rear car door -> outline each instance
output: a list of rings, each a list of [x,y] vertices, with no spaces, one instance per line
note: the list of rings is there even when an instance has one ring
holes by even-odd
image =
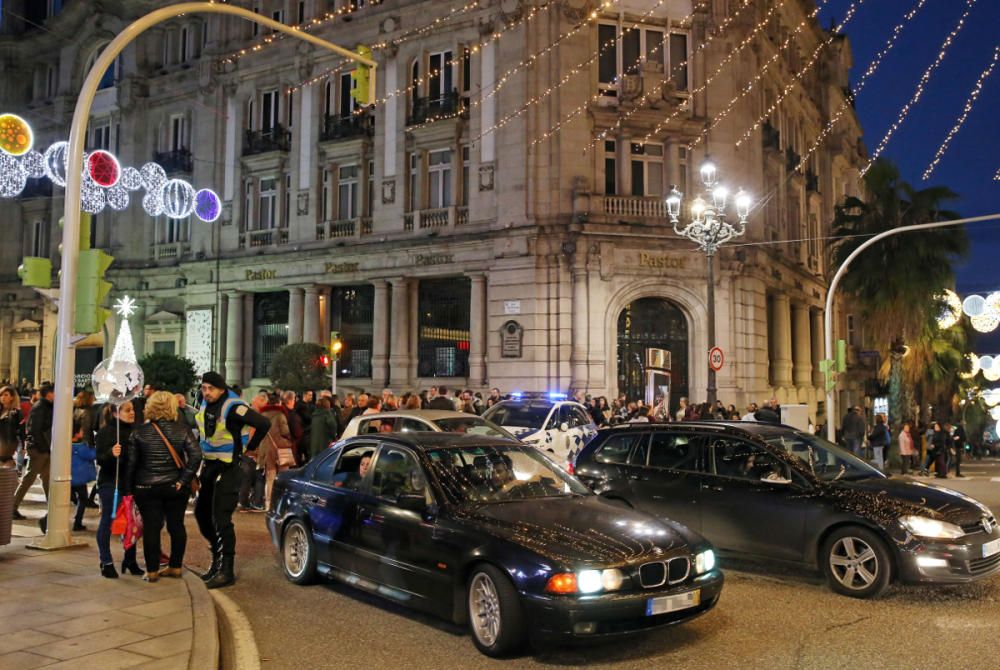
[[[711,436],[709,440],[709,460],[701,491],[702,534],[720,549],[752,555],[795,561],[803,561],[804,551],[806,509],[804,489],[793,481],[790,466],[761,446],[739,438]]]
[[[649,438],[633,455],[632,459],[636,466],[630,474],[632,494],[631,500],[636,508],[679,522],[699,533],[702,525],[699,502],[702,482],[702,469],[705,462],[705,440],[703,435],[687,431],[652,430],[649,434]]]

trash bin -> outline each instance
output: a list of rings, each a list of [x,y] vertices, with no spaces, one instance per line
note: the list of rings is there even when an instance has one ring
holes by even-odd
[[[18,483],[17,472],[15,468],[0,468],[0,546],[10,544],[12,535],[13,509],[14,496]]]

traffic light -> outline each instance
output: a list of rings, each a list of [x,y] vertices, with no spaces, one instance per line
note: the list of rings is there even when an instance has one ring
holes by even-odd
[[[81,334],[91,334],[100,332],[105,322],[110,315],[110,311],[101,306],[113,286],[104,278],[106,271],[113,261],[113,257],[98,249],[85,249],[80,252],[77,276],[77,287],[74,321],[74,332]]]
[[[37,288],[51,288],[51,281],[52,263],[49,258],[35,257],[25,257],[22,264],[18,268],[17,273],[22,281],[22,285]]]
[[[367,106],[373,103],[373,96],[371,90],[371,67],[357,62],[355,69],[350,72],[351,80],[351,87],[350,96],[361,106]],[[372,59],[372,49],[364,45],[358,45],[354,51],[364,58]]]
[[[319,361],[320,365],[325,368],[330,366],[330,356],[326,354],[321,354]]]
[[[837,341],[836,362],[836,372],[841,373],[846,372],[847,346],[845,340],[841,339]]]
[[[331,355],[335,360],[339,358],[339,355],[343,348],[343,342],[340,340],[338,331],[331,331],[330,338],[330,345],[329,349]]]

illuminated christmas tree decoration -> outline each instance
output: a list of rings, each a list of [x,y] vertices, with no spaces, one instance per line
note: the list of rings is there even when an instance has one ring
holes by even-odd
[[[0,150],[12,156],[22,156],[31,150],[33,143],[33,133],[31,128],[25,120],[17,115],[8,113],[0,116]]]
[[[123,187],[130,191],[134,191],[142,188],[143,184],[142,177],[139,171],[133,167],[125,167],[122,171],[120,183]]]
[[[5,197],[15,197],[23,191],[27,181],[27,174],[20,162],[15,158],[8,154],[4,153],[0,155],[0,196]]]
[[[149,192],[158,191],[161,186],[167,181],[167,176],[165,170],[159,165],[149,161],[140,168],[140,173],[143,187]]]
[[[163,205],[163,213],[170,218],[179,219],[186,218],[193,213],[195,206],[195,189],[187,182],[180,179],[171,179],[164,184],[161,190],[160,195]]]
[[[143,196],[142,205],[147,214],[153,217],[160,216],[163,212],[163,201],[159,193],[151,192]]]
[[[33,150],[26,153],[21,160],[21,164],[29,178],[34,179],[45,177],[44,156],[40,152]]]
[[[213,191],[209,189],[201,189],[195,193],[194,200],[195,200],[194,211],[195,215],[202,221],[207,223],[211,223],[215,221],[220,217],[222,210],[222,204],[218,195]]]
[[[112,209],[116,211],[121,211],[127,208],[130,201],[129,191],[119,182],[119,183],[108,189],[106,195],[107,205]]]
[[[56,185],[62,187],[66,187],[66,173],[68,142],[64,141],[54,142],[45,152],[44,157],[44,167],[45,175]]]
[[[107,188],[111,187],[118,183],[121,175],[121,168],[116,158],[109,152],[105,150],[96,150],[87,157],[86,164],[88,172],[92,180],[98,185]]]
[[[81,184],[81,209],[91,214],[96,214],[102,211],[106,205],[105,191],[98,185],[89,179],[84,179]]]

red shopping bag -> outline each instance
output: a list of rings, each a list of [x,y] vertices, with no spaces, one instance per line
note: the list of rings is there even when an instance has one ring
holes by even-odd
[[[125,496],[119,504],[111,524],[111,535],[125,535],[127,528],[126,511],[127,507],[131,505],[132,500],[131,496]]]
[[[123,538],[123,545],[126,550],[129,549],[136,544],[142,535],[143,525],[141,516],[132,496],[125,496],[122,503],[126,505],[123,515],[126,521],[126,529]]]

